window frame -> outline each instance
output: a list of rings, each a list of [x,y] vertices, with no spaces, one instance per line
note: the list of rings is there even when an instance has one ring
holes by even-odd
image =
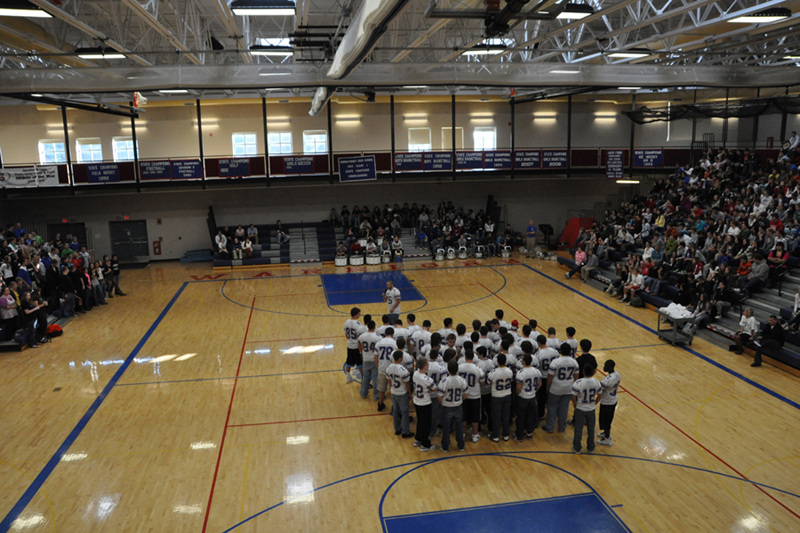
[[[473,131],[473,149],[476,151],[492,151],[497,150],[497,128],[490,126],[482,126],[480,127],[475,127]],[[486,147],[483,141],[480,144],[480,148],[478,143],[479,135],[483,133],[492,133],[492,147]]]
[[[67,147],[65,141],[62,139],[40,139],[38,142],[38,148],[40,163],[41,165],[64,164],[66,163],[66,151]],[[59,160],[59,150],[53,149],[54,161],[45,161],[45,148],[51,145],[61,145],[62,149],[61,153],[63,157],[63,160]]]
[[[99,163],[103,162],[102,139],[94,137],[92,138],[84,138],[76,139],[76,159],[78,163]],[[88,159],[83,157],[84,153],[87,152],[92,156]],[[99,149],[89,148],[88,150],[82,147],[99,147]],[[94,156],[99,155],[99,159]],[[88,142],[90,141],[98,141],[96,142]]]
[[[412,128],[408,128],[408,152],[429,152],[433,150],[432,143],[431,127],[414,127]],[[427,131],[428,143],[412,143],[412,131]]]
[[[232,155],[235,157],[252,157],[258,155],[258,137],[256,132],[236,132],[231,135],[232,143]],[[244,141],[243,143],[237,143],[241,146],[244,146],[244,153],[237,153],[237,146],[236,137],[238,136],[242,136]],[[252,142],[249,142],[248,137],[252,136]]]
[[[134,145],[132,136],[120,136],[112,138],[112,149],[114,162],[126,162],[135,161],[136,157],[136,153],[138,153],[138,139]],[[126,153],[130,152],[130,158],[120,158],[117,143],[125,141],[126,147],[122,151]],[[129,148],[126,143],[131,143]]]
[[[293,153],[293,137],[291,131],[274,131],[268,132],[268,140],[267,140],[269,156],[274,156],[289,155]],[[274,135],[278,135],[279,139],[277,143],[273,143],[269,138]],[[286,142],[284,136],[288,136],[288,142]],[[272,150],[277,145],[279,150]],[[283,149],[288,146],[288,151]]]

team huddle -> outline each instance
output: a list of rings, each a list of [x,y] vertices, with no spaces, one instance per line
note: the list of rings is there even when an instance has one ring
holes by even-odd
[[[596,443],[611,446],[611,429],[621,379],[613,360],[605,361],[603,381],[595,378],[598,363],[590,352],[592,345],[588,339],[576,341],[574,328],[566,328],[566,341],[558,339],[554,328],[548,328],[548,336],[536,335],[537,321],[531,320],[520,328],[518,321],[505,322],[503,310],[497,310],[495,318],[484,323],[474,319],[471,333],[463,323],[453,328],[453,319],[446,318],[440,331],[432,331],[429,319],[417,326],[414,314],[408,314],[406,325],[399,317],[399,304],[387,301],[390,313],[382,316],[378,327],[369,314],[362,318],[360,308],[353,308],[344,326],[347,341],[346,382],[361,381],[361,398],[368,399],[370,387],[379,412],[384,410],[387,390],[391,397],[395,434],[406,439],[414,438],[414,446],[425,452],[437,449],[431,440],[442,432],[441,451],[449,452],[451,433],[454,429],[459,452],[465,450],[465,431],[470,430],[474,444],[481,439],[481,426],[485,425],[492,442],[509,441],[513,419],[515,423],[514,440],[530,440],[541,421],[545,432],[564,432],[568,423],[574,425],[573,452],[581,453],[583,427],[587,429],[587,452],[592,453],[595,447],[596,404],[600,404],[599,423],[601,434]],[[415,432],[410,432],[410,402],[414,404],[417,418]],[[573,420],[567,421],[570,403],[574,406]]]

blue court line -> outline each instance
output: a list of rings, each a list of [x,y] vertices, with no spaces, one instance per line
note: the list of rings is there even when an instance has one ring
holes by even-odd
[[[416,517],[430,515],[439,515],[454,512],[458,512],[468,510],[475,510],[490,509],[500,507],[505,507],[530,503],[538,503],[550,501],[555,501],[587,496],[595,494],[591,492],[573,494],[561,496],[532,499],[520,501],[506,502],[488,505],[476,506],[435,511],[398,515],[393,515],[385,518],[390,519]]]
[[[771,490],[800,499],[800,495],[748,479],[725,473],[681,464],[651,459],[609,454],[596,453],[591,456],[594,460],[601,458],[629,460],[651,463],[685,469],[720,476],[741,482]],[[326,484],[273,505],[251,516],[222,532],[229,533],[244,524],[257,517],[294,500],[312,494],[317,491],[356,479],[398,468],[423,464],[437,461],[430,460],[415,461],[382,468],[352,476]],[[510,452],[500,452],[477,454],[453,455],[441,459],[455,459],[471,457],[478,455],[489,456],[510,456],[514,454],[521,455],[557,455],[574,456],[574,452],[546,451],[514,451]]]
[[[622,504],[616,504],[618,505],[609,506],[612,508],[619,508],[625,506]]]
[[[608,505],[595,489],[587,482],[575,474],[562,468],[539,460],[526,457],[519,457],[509,454],[503,454],[486,453],[482,454],[471,454],[476,457],[487,456],[491,456],[495,457],[499,456],[525,460],[553,468],[570,476],[582,483],[607,507],[609,511],[626,531],[630,532],[630,530],[613,510]],[[452,457],[443,457],[432,460],[416,466],[397,477],[392,482],[385,490],[379,503],[378,511],[383,533],[388,533],[383,512],[383,506],[386,497],[396,483],[409,474],[428,465],[450,459],[458,458],[457,455]]]
[[[756,382],[716,361],[686,346],[681,345],[677,347],[695,356],[737,378],[774,397],[800,411],[800,403],[797,402],[761,384]],[[596,304],[655,335],[657,335],[656,331],[636,320],[614,309],[591,297],[528,265],[520,263],[523,266],[586,299]]]
[[[235,377],[237,376],[225,377],[188,379],[180,380],[169,380],[148,382],[118,383],[117,386],[127,386],[148,385],[196,382],[210,381],[229,380],[255,378],[269,377],[286,376],[306,374],[325,373],[339,372],[341,369],[334,369],[332,370],[327,370],[311,371],[287,373],[281,373],[243,376]]]
[[[127,369],[141,350],[187,286],[189,282],[184,282],[156,319],[95,400],[64,441],[6,516],[0,524],[0,533],[7,533],[14,522],[29,504],[75,441],[87,425]]]

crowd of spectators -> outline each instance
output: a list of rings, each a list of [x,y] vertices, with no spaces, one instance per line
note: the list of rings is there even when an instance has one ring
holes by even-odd
[[[697,327],[705,326],[754,294],[776,285],[787,271],[789,257],[800,257],[800,178],[795,160],[782,151],[777,157],[761,161],[757,154],[746,150],[708,150],[694,167],[680,167],[668,178],[656,183],[648,194],[621,205],[620,209],[607,211],[603,220],[595,222],[590,230],[583,230],[577,240],[576,267],[567,274],[568,279],[580,271],[584,281],[601,260],[622,260],[615,263],[616,276],[607,291],[629,305],[636,290],[664,296],[663,289],[670,285],[677,287],[677,295],[672,299],[693,311]],[[799,317],[790,321],[795,330],[800,322]]]
[[[215,253],[225,259],[248,259],[252,257],[253,253],[253,245],[259,245],[259,232],[255,225],[251,224],[245,229],[241,224],[233,231],[227,226],[217,232],[217,234],[214,238],[215,244]],[[281,220],[277,220],[276,238],[279,245],[290,242],[290,237],[283,227]]]
[[[448,252],[463,252],[473,256],[477,247],[481,246],[484,258],[499,255],[505,247],[522,244],[522,237],[508,224],[502,229],[482,209],[476,213],[471,209],[466,210],[462,207],[455,207],[453,203],[442,201],[436,208],[430,208],[425,205],[418,207],[416,203],[390,206],[386,203],[382,209],[377,206],[371,210],[366,206],[354,206],[352,211],[345,205],[337,212],[335,208],[331,209],[329,219],[331,226],[344,228],[345,239],[338,243],[337,252],[339,256],[367,253],[382,253],[402,254],[402,243],[400,239],[405,232],[413,236],[417,247],[429,250],[432,255],[441,250]],[[535,238],[536,228],[529,228],[528,236]],[[361,245],[366,239],[366,246]]]
[[[75,236],[68,240],[57,233],[52,239],[46,240],[34,231],[27,232],[20,223],[8,225],[2,236],[2,262],[0,266],[0,321],[3,327],[3,337],[0,341],[11,341],[20,336],[20,329],[24,334],[27,345],[34,348],[47,339],[48,314],[58,317],[74,317],[87,312],[96,306],[107,305],[107,299],[126,294],[119,287],[120,266],[116,256],[104,256],[102,261],[95,261],[92,254]]]

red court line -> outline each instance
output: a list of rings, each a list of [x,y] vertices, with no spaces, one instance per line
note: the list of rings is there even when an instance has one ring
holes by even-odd
[[[377,413],[375,414],[357,415],[323,418],[299,420],[291,420],[271,422],[231,425],[227,427],[241,427],[258,426],[282,424],[311,422],[320,421],[336,420],[380,416],[391,416],[391,413]]]
[[[233,386],[224,428],[222,436],[217,460],[209,497],[204,520],[202,531],[204,533],[206,532],[216,482],[218,475],[224,445],[233,403],[245,349],[247,337],[253,313],[255,301],[255,295],[251,304],[251,308],[244,337],[236,374],[236,379]]]
[[[277,342],[301,341],[308,340],[316,340],[336,338],[342,338],[344,335],[337,335],[335,336],[330,336],[314,337],[306,338],[284,339],[266,340],[250,341],[246,341],[246,343],[254,343]]]
[[[628,390],[620,388],[623,392],[627,392],[629,395],[655,414],[683,435],[716,459],[740,477],[746,480],[750,480],[745,475],[741,473],[717,455],[712,452],[706,447],[681,429],[649,405]],[[753,486],[797,518],[800,519],[800,515],[790,509],[760,486],[753,484]],[[529,319],[526,315],[517,309],[497,294],[493,295],[513,309],[526,319]],[[488,291],[493,292],[481,283],[478,283]],[[598,369],[598,373],[604,373]],[[544,331],[546,330],[541,326],[539,326]]]

